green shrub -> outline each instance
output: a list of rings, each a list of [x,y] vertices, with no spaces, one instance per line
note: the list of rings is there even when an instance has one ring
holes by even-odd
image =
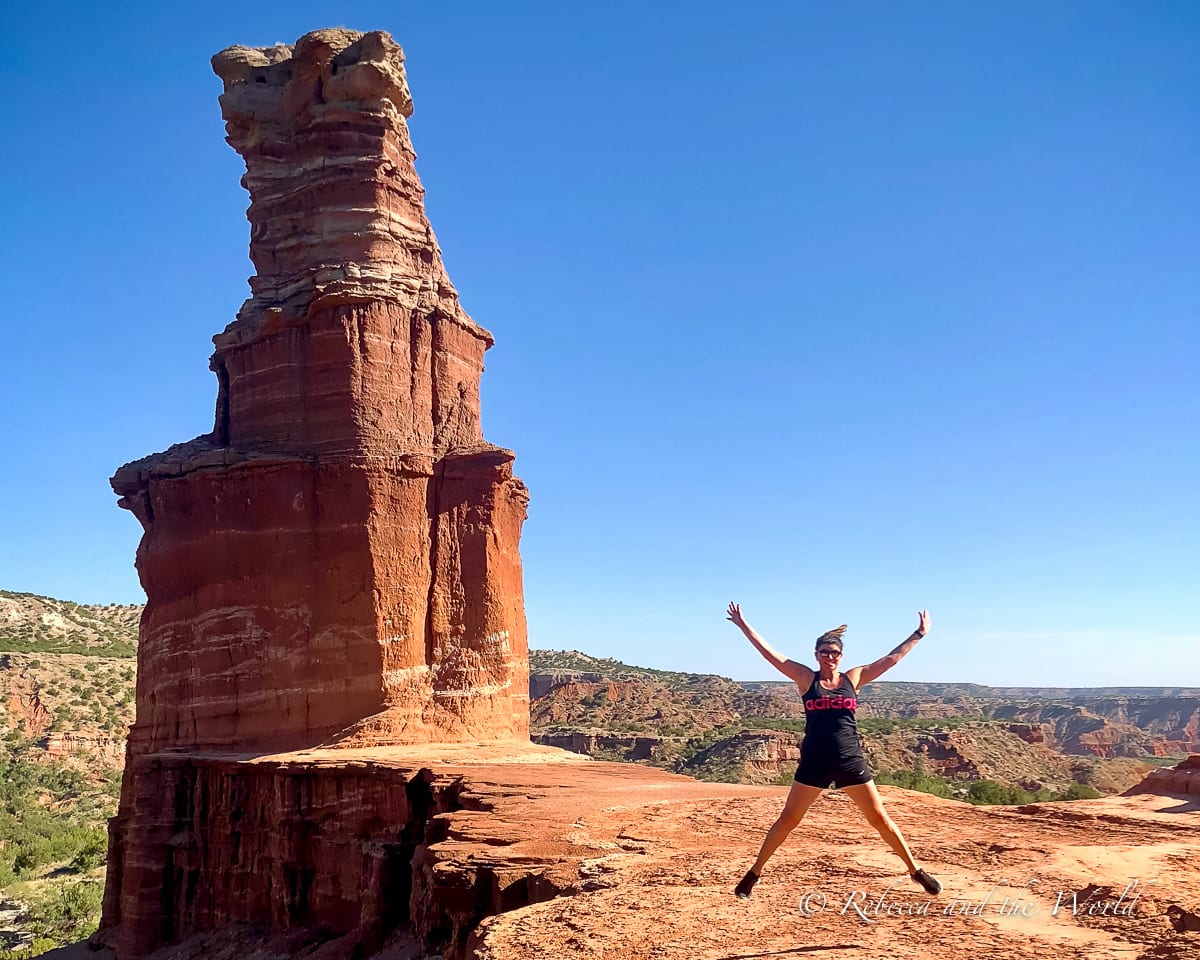
[[[35,937],[29,946],[8,952],[5,956],[5,960],[31,960],[60,945],[60,941],[51,938]]]
[[[105,862],[107,854],[107,835],[102,829],[96,829],[79,847],[71,861],[71,867],[80,872],[89,872]]]
[[[98,924],[103,894],[103,884],[96,880],[84,879],[61,884],[44,897],[36,900],[30,905],[28,925],[37,937],[52,941],[55,946],[73,942],[91,934]]]
[[[1058,796],[1057,799],[1067,801],[1085,799],[1097,799],[1103,795],[1094,787],[1089,784],[1083,783],[1077,781],[1072,783],[1070,787]]]
[[[50,866],[69,864],[77,870],[92,870],[104,860],[107,842],[104,820],[115,812],[118,774],[114,771],[99,785],[95,785],[82,773],[58,763],[37,762],[0,755],[0,849],[0,888],[6,887],[18,879],[36,876]]]
[[[1033,802],[1036,798],[1034,794],[1019,787],[1003,785],[991,779],[983,779],[973,782],[968,786],[966,799],[973,804],[1017,805]]]
[[[950,797],[954,795],[955,788],[953,783],[945,778],[927,775],[923,771],[923,764],[918,764],[919,770],[879,771],[874,778],[877,784],[894,785],[904,788],[943,797]]]

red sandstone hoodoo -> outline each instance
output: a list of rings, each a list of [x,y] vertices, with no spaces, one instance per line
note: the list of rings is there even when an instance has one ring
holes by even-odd
[[[527,647],[518,543],[529,497],[511,469],[513,453],[482,440],[478,385],[491,335],[463,312],[427,218],[405,118],[413,113],[400,49],[387,34],[330,29],[307,34],[294,47],[230,48],[213,57],[230,144],[245,158],[251,229],[252,296],[214,344],[219,392],[213,433],[120,468],[111,484],[145,528],[136,563],[149,600],[141,624],[136,722],[130,735],[130,755],[171,748],[291,749],[336,740],[349,746],[528,737]]]
[[[230,48],[213,57],[230,144],[246,159],[253,294],[215,343],[211,364],[219,383],[213,432],[120,468],[111,485],[145,528],[136,563],[148,599],[140,627],[136,718],[130,732],[120,810],[111,823],[103,922],[98,937],[127,960],[195,934],[245,922],[276,930],[312,928],[344,935],[346,955],[377,947],[388,932],[409,922],[411,900],[432,930],[442,923],[423,887],[414,889],[424,824],[406,791],[411,772],[377,754],[403,745],[521,741],[530,750],[527,644],[518,543],[529,497],[507,450],[483,441],[478,386],[491,336],[460,307],[428,220],[405,119],[412,111],[401,50],[387,34],[331,29],[307,34],[292,47]],[[375,747],[333,760],[282,752],[317,747]]]

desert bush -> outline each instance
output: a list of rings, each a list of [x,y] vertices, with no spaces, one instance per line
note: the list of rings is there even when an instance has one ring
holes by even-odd
[[[51,942],[55,946],[73,942],[89,935],[98,926],[104,886],[97,880],[83,879],[60,884],[43,897],[34,898],[30,906],[27,924],[37,938]]]
[[[1033,802],[1036,798],[1034,794],[1019,787],[1003,785],[994,780],[988,779],[981,779],[968,785],[966,799],[970,802],[976,804],[990,804],[1015,805]]]
[[[1065,791],[1059,795],[1056,799],[1067,801],[1083,799],[1096,799],[1102,796],[1099,790],[1089,784],[1083,783],[1076,781]]]
[[[36,936],[29,946],[10,951],[5,954],[5,960],[31,960],[60,945],[59,941],[49,938]]]
[[[72,864],[78,869],[92,869],[104,859],[107,843],[105,819],[116,811],[108,777],[98,789],[81,772],[57,763],[37,762],[6,756],[0,759],[0,844],[5,854],[0,860],[0,889],[19,879],[34,876],[52,864]]]
[[[764,729],[802,733],[805,729],[805,718],[777,717],[772,718],[745,718],[743,722],[746,727],[754,729]]]
[[[110,769],[105,772],[103,784],[101,788],[104,795],[114,800],[119,799],[122,780],[122,771]]]
[[[893,785],[942,797],[952,797],[955,792],[955,785],[950,781],[944,778],[927,775],[922,768],[913,770],[879,771],[874,778],[877,784]]]
[[[89,872],[105,862],[107,854],[107,835],[97,830],[80,845],[71,861],[71,867],[80,872]]]

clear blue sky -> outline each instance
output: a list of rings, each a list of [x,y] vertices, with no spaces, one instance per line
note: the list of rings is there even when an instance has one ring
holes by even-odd
[[[522,545],[531,645],[575,649],[653,666],[763,679],[771,673],[722,616],[731,598],[776,646],[800,657],[820,631],[848,621],[848,660],[871,660],[905,637],[928,606],[935,630],[889,679],[1071,685],[1200,683],[1198,308],[1200,304],[1200,6],[1192,2],[1011,4],[547,3],[273,5],[23,3],[0,14],[0,95],[4,106],[3,304],[0,587],[93,602],[142,600],[132,562],[140,529],[106,484],[117,465],[210,430],[216,383],[207,366],[212,337],[235,316],[250,272],[241,161],[225,143],[209,56],[230,44],[267,45],[331,24],[390,31],[406,50],[416,112],[411,124],[432,220],[466,310],[497,335],[483,383],[486,436],[514,450],[533,499]]]

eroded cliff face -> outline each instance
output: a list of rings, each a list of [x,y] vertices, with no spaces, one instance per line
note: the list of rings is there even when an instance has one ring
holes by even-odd
[[[1141,782],[1126,792],[1125,796],[1134,796],[1140,794],[1148,794],[1187,797],[1200,797],[1200,754],[1191,754],[1174,767],[1154,770]]]
[[[133,791],[122,799],[130,815],[110,824],[111,863],[104,907],[106,924],[120,931],[107,937],[121,957],[142,957],[199,933],[244,930],[251,926],[277,933],[302,932],[335,943],[325,949],[327,958],[361,956],[376,951],[393,932],[415,926],[427,942],[441,946],[464,941],[470,927],[488,912],[472,902],[465,907],[434,895],[427,843],[446,838],[445,813],[482,808],[479,800],[463,799],[463,769],[417,768],[413,760],[377,748],[373,751],[331,750],[248,759],[216,754],[159,754],[134,760]]]
[[[524,737],[528,734],[527,654],[518,542],[527,504],[527,490],[512,473],[512,453],[482,440],[478,386],[490,334],[467,317],[446,274],[424,207],[405,118],[412,112],[400,48],[385,34],[323,29],[303,37],[294,47],[231,48],[214,57],[229,141],[245,159],[251,229],[252,295],[216,343],[211,365],[220,383],[213,433],[120,468],[112,485],[145,528],[136,563],[148,598],[140,633],[137,717],[129,742],[133,754],[167,748],[289,749],[334,737],[357,744]]]
[[[528,665],[518,542],[528,500],[509,451],[485,442],[480,429],[479,382],[491,336],[461,309],[428,220],[405,119],[412,111],[400,49],[387,34],[334,29],[309,33],[292,46],[228,49],[213,58],[230,143],[246,161],[254,278],[239,317],[214,339],[218,392],[213,432],[118,469],[111,485],[145,528],[136,563],[148,599],[140,624],[136,703],[119,812],[112,822],[101,939],[127,960],[194,936],[248,922],[272,931],[327,930],[348,938],[342,956],[359,955],[407,923],[414,851],[427,840],[411,789],[417,769],[362,760],[312,763],[294,753],[324,746],[346,753],[428,743],[528,744]]]

